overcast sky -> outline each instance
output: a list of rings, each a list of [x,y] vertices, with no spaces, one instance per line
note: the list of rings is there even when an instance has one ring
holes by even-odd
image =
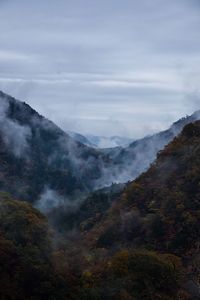
[[[124,135],[136,138],[166,128],[173,121],[200,108],[199,94],[200,64],[200,0],[63,0],[0,0],[0,89],[28,103],[42,114],[49,118],[66,130],[102,135]]]

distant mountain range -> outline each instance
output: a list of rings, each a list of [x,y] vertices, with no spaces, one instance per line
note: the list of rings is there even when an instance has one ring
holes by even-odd
[[[83,135],[80,134],[75,132],[69,131],[67,131],[67,134],[74,140],[83,144],[90,147],[96,148],[96,145],[94,144],[88,139]]]
[[[67,131],[67,132],[71,137],[77,141],[82,143],[88,146],[98,148],[102,148],[100,149],[107,148],[122,147],[126,147],[131,143],[133,142],[133,139],[125,137],[117,136],[105,137],[105,136],[85,135],[85,136],[75,132]]]
[[[176,122],[167,130],[157,134],[135,141],[125,148],[119,147],[102,149],[92,148],[89,141],[89,146],[84,145],[88,138],[81,137],[77,142],[77,135],[73,137],[63,131],[53,123],[41,116],[33,109],[28,105],[0,92],[0,160],[1,164],[0,173],[0,191],[9,191],[14,197],[28,200],[33,202],[39,200],[39,206],[45,210],[45,205],[54,207],[72,198],[78,198],[93,191],[110,185],[113,183],[123,183],[134,179],[147,169],[155,159],[158,152],[164,148],[173,138],[179,134],[184,126],[189,123],[199,119],[200,113],[197,112]]]
[[[132,141],[133,143],[133,139],[125,137],[118,136],[114,136],[108,137],[102,136],[86,135],[87,139],[94,145],[99,148],[106,148],[123,147],[127,147]]]

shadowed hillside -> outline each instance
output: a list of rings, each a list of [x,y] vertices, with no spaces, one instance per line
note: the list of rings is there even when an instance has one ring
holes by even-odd
[[[53,191],[54,195],[58,193],[58,203],[60,200],[59,195],[63,197],[64,201],[69,197],[82,194],[94,189],[96,180],[102,176],[102,172],[103,166],[107,164],[108,160],[103,154],[94,149],[87,147],[80,143],[75,141],[54,124],[40,115],[25,103],[18,101],[11,97],[0,92],[0,155],[0,190],[7,191],[16,197],[31,201],[36,201],[41,195],[45,198],[44,194]]]
[[[73,212],[63,210],[63,215],[57,208],[49,214],[49,218],[55,217],[55,227],[63,229],[62,235],[50,228],[45,217],[27,203],[15,201],[11,197],[1,194],[0,198],[1,238],[0,242],[1,262],[1,280],[3,288],[0,294],[6,299],[12,296],[16,299],[44,299],[95,300],[119,300],[136,299],[157,300],[161,299],[170,300],[193,300],[199,299],[199,287],[200,265],[199,256],[200,234],[199,226],[200,210],[200,121],[186,125],[181,134],[165,147],[164,151],[159,153],[157,159],[148,170],[134,181],[129,183],[125,186],[115,185],[110,188],[93,193],[81,204],[80,209]]]
[[[146,249],[160,253],[175,255],[180,258],[184,267],[184,287],[190,295],[188,299],[199,299],[200,295],[198,288],[200,271],[199,251],[200,239],[200,229],[199,225],[200,213],[200,121],[186,125],[181,134],[170,143],[163,151],[159,153],[157,159],[147,172],[143,174],[136,180],[130,183],[122,194],[118,201],[105,213],[104,219],[97,223],[95,228],[88,233],[84,233],[89,244],[95,249],[107,249],[107,251],[115,252],[125,248],[132,249]]]
[[[155,158],[158,151],[160,150],[179,133],[185,124],[198,118],[199,114],[198,112],[191,116],[183,119],[174,124],[170,129],[164,132],[136,141],[124,150],[119,147],[111,149],[101,150],[94,149],[74,140],[53,123],[41,116],[28,105],[0,92],[0,162],[1,166],[0,171],[0,190],[9,192],[15,197],[33,202],[37,201],[37,205],[42,211],[46,212],[50,207],[54,208],[67,203],[73,199],[77,199],[79,203],[82,196],[100,188],[116,183],[126,182],[135,178],[148,168],[150,164]]]

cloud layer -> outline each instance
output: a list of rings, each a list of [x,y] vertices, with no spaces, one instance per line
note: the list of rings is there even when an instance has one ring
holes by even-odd
[[[126,135],[135,138],[166,128],[174,120],[200,107],[198,86],[200,77],[200,41],[199,37],[200,23],[200,5],[198,0],[155,0],[151,1],[145,0],[138,1],[132,0],[121,1],[111,0],[72,0],[36,0],[32,2],[23,0],[0,1],[0,37],[1,41],[0,58],[0,89],[28,102],[41,113],[58,123],[64,129],[77,131],[84,133],[107,135]]]

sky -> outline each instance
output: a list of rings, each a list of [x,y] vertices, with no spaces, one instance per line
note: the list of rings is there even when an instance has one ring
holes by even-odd
[[[138,138],[166,128],[174,121],[200,108],[199,84],[200,78],[200,0],[90,0],[0,0],[0,89],[21,100],[25,101],[40,113],[53,121],[65,130],[75,131],[84,134],[102,135],[106,136],[117,135]]]

